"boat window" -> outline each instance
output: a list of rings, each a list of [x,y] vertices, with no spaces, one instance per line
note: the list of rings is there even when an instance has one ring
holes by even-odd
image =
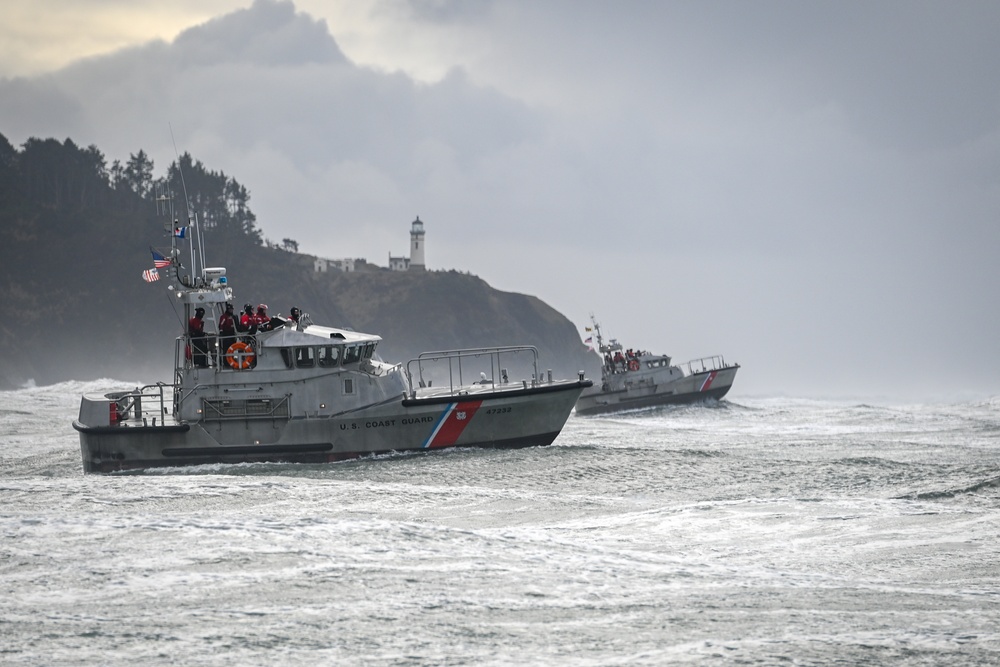
[[[345,365],[351,363],[359,361],[361,354],[361,346],[350,346],[345,349],[345,354],[343,362]]]
[[[282,358],[287,368],[292,368],[293,366],[292,350],[289,348],[280,348]]]
[[[353,378],[346,378],[344,381],[344,394],[354,394],[354,385]]]
[[[307,368],[315,366],[315,353],[313,347],[295,347],[295,354],[296,366],[300,368]]]
[[[369,344],[365,346],[363,356],[364,359],[369,359],[373,356],[374,348],[375,347],[373,343],[369,343]]]
[[[324,346],[319,348],[318,349],[318,365],[323,368],[337,367],[340,359],[340,346]]]

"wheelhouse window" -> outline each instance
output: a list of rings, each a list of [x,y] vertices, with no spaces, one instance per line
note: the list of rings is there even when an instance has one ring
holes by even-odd
[[[343,394],[354,394],[354,382],[353,378],[344,378],[344,389]]]
[[[348,364],[357,362],[361,359],[362,347],[360,346],[350,346],[345,349],[343,364]]]
[[[300,368],[311,368],[316,364],[314,347],[295,347],[295,358],[296,366]]]
[[[322,346],[317,349],[318,357],[318,365],[322,368],[332,368],[339,365],[341,354],[341,350],[340,346]]]
[[[373,355],[375,347],[375,343],[370,343],[365,346],[362,356],[363,359],[371,359]]]

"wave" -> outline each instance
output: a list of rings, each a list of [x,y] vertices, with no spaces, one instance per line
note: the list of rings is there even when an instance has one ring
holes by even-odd
[[[658,418],[668,416],[694,415],[716,411],[723,412],[743,410],[753,410],[758,409],[739,404],[723,399],[708,398],[704,400],[691,403],[641,407],[621,410],[610,413],[579,417],[588,420],[609,420],[628,418]]]
[[[903,500],[934,500],[951,499],[966,495],[971,495],[986,491],[1000,490],[1000,476],[971,484],[964,488],[940,490],[941,491],[931,491],[908,494],[895,498]]]
[[[86,393],[102,393],[115,390],[130,389],[148,384],[146,381],[124,380],[109,378],[100,378],[89,380],[68,380],[49,385],[37,385],[32,379],[15,389],[0,390],[3,394],[12,395],[21,394],[28,395],[51,394],[71,394],[76,395]]]

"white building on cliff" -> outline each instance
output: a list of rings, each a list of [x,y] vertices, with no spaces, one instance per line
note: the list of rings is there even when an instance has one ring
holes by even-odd
[[[411,223],[410,238],[410,256],[393,257],[390,251],[388,268],[393,271],[425,271],[425,246],[423,222],[418,217]],[[318,273],[324,273],[329,270],[345,272],[353,272],[357,270],[368,270],[368,265],[365,259],[360,258],[327,259],[317,257],[314,261],[314,270]]]
[[[325,273],[329,269],[338,270],[344,272],[352,272],[356,270],[356,262],[364,263],[363,259],[346,258],[340,259],[330,259],[316,258],[314,261],[314,268],[316,272],[321,272]]]
[[[424,237],[425,233],[422,220],[420,221],[419,216],[411,223],[410,240],[410,257],[394,257],[389,252],[389,269],[393,271],[422,271],[426,269],[425,262],[425,242]]]

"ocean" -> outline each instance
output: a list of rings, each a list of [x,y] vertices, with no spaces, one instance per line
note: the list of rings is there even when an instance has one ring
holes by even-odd
[[[911,404],[734,396],[711,404],[653,409],[607,417],[572,417],[553,446],[516,450],[461,450],[378,457],[327,465],[243,465],[164,469],[136,474],[83,475],[77,434],[72,428],[81,393],[137,385],[105,380],[0,392],[0,665],[588,665],[996,665],[1000,654],[1000,398],[956,404]]]

